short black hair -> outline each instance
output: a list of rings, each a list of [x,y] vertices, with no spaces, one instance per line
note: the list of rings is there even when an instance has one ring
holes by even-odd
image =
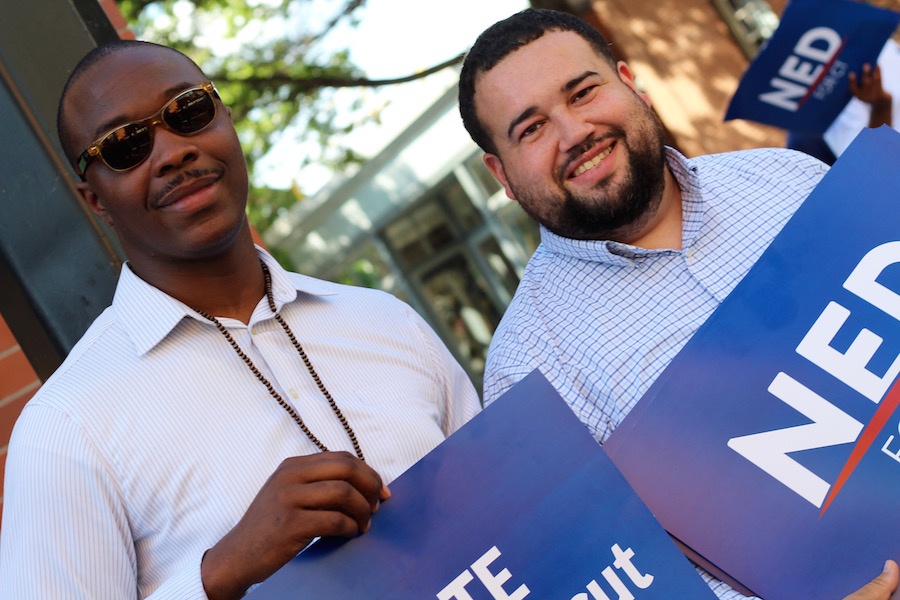
[[[76,148],[70,126],[67,122],[67,117],[64,113],[64,104],[72,86],[95,66],[108,57],[132,49],[150,46],[165,49],[182,56],[196,66],[193,60],[174,48],[141,40],[120,39],[99,45],[86,54],[73,69],[66,82],[61,93],[57,113],[57,134],[62,148],[71,165],[73,165],[84,148]],[[201,69],[197,66],[198,71],[202,73]]]
[[[475,107],[475,83],[479,75],[489,71],[510,54],[541,37],[547,31],[571,31],[584,39],[615,68],[616,60],[607,43],[599,31],[581,19],[569,13],[547,9],[526,9],[490,26],[480,34],[466,56],[461,71],[458,94],[459,108],[463,123],[474,142],[485,152],[496,154],[496,147],[477,115]]]

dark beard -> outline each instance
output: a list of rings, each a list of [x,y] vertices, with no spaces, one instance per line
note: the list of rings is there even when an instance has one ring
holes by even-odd
[[[646,129],[634,140],[635,146],[631,146],[620,128],[614,128],[609,134],[628,155],[630,168],[628,176],[619,189],[609,189],[608,182],[599,182],[593,196],[576,196],[565,186],[561,174],[558,181],[561,197],[552,221],[546,218],[542,219],[531,208],[531,202],[519,202],[529,215],[553,233],[567,238],[593,240],[609,240],[627,243],[635,237],[655,214],[661,202],[665,183],[665,164],[664,133],[660,122],[648,108],[650,120]],[[582,154],[599,141],[591,138],[573,152],[574,157]],[[521,200],[520,190],[513,188],[514,193]]]
[[[664,185],[665,153],[661,142],[657,151],[633,152],[629,149],[631,170],[619,196],[601,203],[576,196],[564,188],[565,198],[557,226],[559,230],[553,232],[566,237],[581,239],[608,240],[624,242],[631,240],[635,232],[643,228],[647,221],[653,217],[661,201]]]

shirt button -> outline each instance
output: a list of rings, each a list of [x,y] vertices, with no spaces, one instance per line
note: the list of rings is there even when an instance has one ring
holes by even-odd
[[[289,392],[292,398],[294,399],[298,399],[299,397],[299,395],[295,388],[294,390],[292,387]]]

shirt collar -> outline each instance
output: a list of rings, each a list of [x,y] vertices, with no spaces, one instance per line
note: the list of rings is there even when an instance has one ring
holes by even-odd
[[[682,248],[689,248],[692,244],[698,233],[703,222],[704,209],[698,165],[696,160],[686,158],[675,149],[667,147],[667,165],[674,176],[681,191],[682,213]]]
[[[541,244],[550,252],[571,257],[576,259],[622,266],[632,265],[635,260],[642,257],[667,251],[663,250],[649,250],[623,243],[607,240],[577,240],[558,235],[541,226]],[[687,249],[694,240],[702,222],[703,208],[697,165],[673,148],[666,147],[666,160],[668,168],[673,174],[681,190],[682,196],[683,226],[683,247]]]
[[[131,269],[127,261],[122,268],[112,304],[118,321],[134,345],[138,354],[143,355],[158,344],[186,317],[206,322],[194,310],[141,279]],[[285,271],[269,253],[257,246],[258,255],[271,271],[273,298],[279,312],[284,305],[297,299],[299,294],[317,296],[336,295],[338,288],[328,282]]]

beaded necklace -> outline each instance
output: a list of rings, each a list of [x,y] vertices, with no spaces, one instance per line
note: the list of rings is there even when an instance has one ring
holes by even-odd
[[[327,400],[332,411],[337,417],[351,441],[356,454],[360,460],[366,461],[355,434],[349,423],[320,378],[310,360],[288,325],[277,311],[273,298],[271,277],[268,267],[261,262],[265,283],[265,291],[268,303],[275,319],[280,325],[297,351],[311,376],[322,393]],[[222,323],[215,316],[195,308],[196,312],[213,323],[254,375],[266,388],[271,397],[289,414],[303,432],[321,451],[325,452],[329,450],[308,427],[293,407],[289,405],[243,351]]]

